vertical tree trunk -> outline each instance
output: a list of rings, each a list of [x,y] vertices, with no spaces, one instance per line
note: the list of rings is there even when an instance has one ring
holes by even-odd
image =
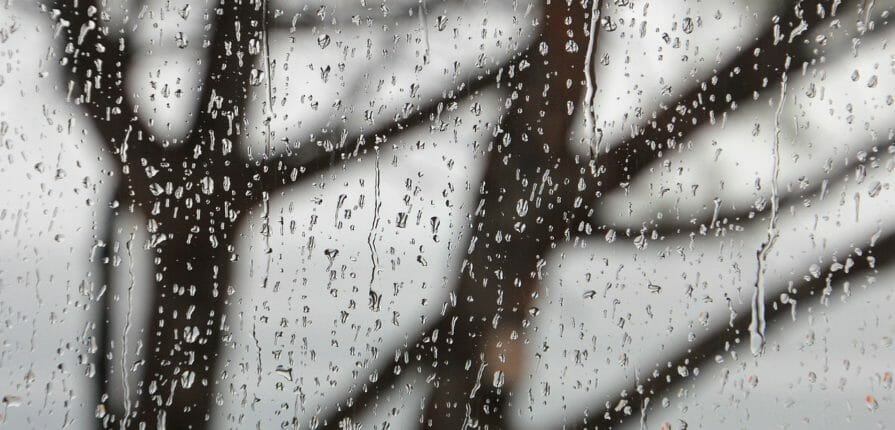
[[[171,228],[164,228],[166,239],[154,247],[154,280],[150,319],[143,348],[146,357],[143,377],[137,388],[139,396],[127,428],[164,428],[203,429],[207,427],[211,416],[210,412],[216,389],[221,339],[221,331],[226,311],[228,291],[231,287],[232,266],[231,257],[236,222],[227,222],[202,228],[189,227],[189,223],[173,221]]]
[[[569,151],[567,143],[574,118],[569,106],[579,110],[583,94],[584,62],[588,41],[585,32],[590,3],[554,1],[546,3],[540,37],[522,56],[525,68],[511,67],[507,72],[508,101],[500,122],[501,126],[491,143],[488,167],[480,191],[480,204],[473,223],[469,251],[460,276],[455,317],[438,330],[443,333],[435,343],[436,357],[433,361],[437,375],[421,425],[425,429],[462,429],[470,427],[494,430],[506,427],[512,390],[520,381],[525,368],[524,331],[528,320],[538,313],[532,302],[537,295],[541,269],[551,248],[572,236],[587,209],[579,200],[579,179],[588,172]]]

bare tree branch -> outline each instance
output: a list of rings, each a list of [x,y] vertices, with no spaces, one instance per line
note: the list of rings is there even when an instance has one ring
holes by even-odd
[[[430,123],[430,129],[436,128],[441,115],[451,103],[463,100],[466,97],[473,97],[494,84],[492,78],[496,72],[516,60],[507,58],[507,62],[485,71],[470,82],[463,82],[453,89],[444,93],[441,98],[432,99],[402,118],[398,114],[393,120],[370,129],[351,134],[346,130],[323,131],[317,137],[318,144],[307,142],[296,152],[289,152],[275,155],[256,166],[255,176],[266,177],[272,174],[275,179],[266,181],[265,189],[271,192],[291,186],[305,178],[318,173],[363,153],[372,145],[387,147],[385,143],[399,138],[404,134]]]
[[[444,405],[444,401],[474,403],[471,413],[478,416],[479,424],[502,422],[501,406],[506,401],[504,392],[487,384],[475,400],[469,400],[470,388],[475,379],[463,366],[466,361],[493,360],[488,350],[495,348],[495,328],[484,322],[500,321],[502,331],[518,331],[537,285],[538,266],[554,244],[565,239],[571,223],[576,219],[575,198],[578,170],[573,165],[566,139],[574,117],[565,113],[568,104],[577,105],[584,93],[577,87],[569,91],[563,87],[568,80],[580,80],[584,63],[585,31],[576,32],[575,41],[581,50],[563,50],[568,40],[561,21],[570,15],[582,28],[587,15],[577,8],[589,10],[587,4],[570,6],[557,2],[548,6],[541,40],[555,47],[548,56],[536,50],[537,40],[503,67],[509,76],[507,88],[516,93],[506,98],[514,100],[502,115],[499,128],[495,133],[480,197],[482,205],[476,212],[469,252],[454,288],[461,300],[418,336],[396,352],[395,358],[380,365],[371,373],[378,376],[374,382],[357,387],[323,421],[326,429],[336,429],[351,420],[395,386],[400,377],[393,369],[430,369],[429,377],[436,386],[425,417],[437,428],[457,428],[457,419],[463,420],[463,404],[456,404],[453,412],[432,408],[434,404]],[[544,182],[527,215],[518,215],[517,202],[530,199],[528,184]],[[424,122],[436,114],[443,101],[415,113],[417,120]],[[347,142],[360,142],[383,135],[393,139],[396,135],[385,130],[359,136]],[[500,234],[517,234],[521,223],[529,230],[512,241],[495,240]],[[543,116],[541,110],[544,106],[561,111],[554,115]],[[482,401],[489,402],[490,413],[482,414]],[[343,149],[343,155],[357,150],[359,145]],[[477,82],[483,86],[491,83],[480,77]],[[557,64],[567,65],[559,70],[551,69]],[[470,85],[469,93],[482,87]],[[501,363],[491,362],[492,368],[499,368]],[[516,66],[523,63],[530,66],[520,69]],[[317,164],[326,168],[330,162]]]
[[[736,314],[727,326],[703,334],[700,341],[694,343],[662,364],[658,364],[647,379],[632,386],[611,392],[622,393],[618,397],[602,399],[587,411],[591,412],[604,411],[602,415],[590,416],[575,424],[561,426],[561,430],[597,428],[611,428],[624,423],[630,411],[626,406],[651,410],[658,402],[652,400],[683,384],[694,382],[694,378],[682,377],[681,373],[693,375],[692,370],[707,364],[718,356],[748,343],[741,341],[749,336],[748,328],[752,318],[748,312]],[[872,277],[879,267],[885,267],[895,261],[895,234],[890,233],[877,240],[875,236],[858,251],[850,253],[854,265],[846,266],[832,264],[822,275],[812,277],[807,281],[782,284],[769,290],[777,293],[768,297],[765,302],[767,323],[769,327],[783,322],[783,318],[790,315],[797,303],[804,303],[817,299],[821,300],[831,294],[833,285],[848,281],[854,282],[859,277]],[[689,372],[680,372],[678,368],[687,368]]]
[[[770,210],[766,197],[743,208],[732,205],[725,205],[723,201],[718,200],[715,206],[687,216],[688,219],[664,217],[654,225],[646,226],[628,226],[635,229],[639,228],[660,238],[693,234],[704,235],[713,230],[719,231],[726,228],[745,227],[757,221],[763,221]],[[880,168],[876,163],[877,144],[870,144],[859,147],[859,153],[869,151],[870,155],[858,159],[856,163],[841,164],[801,187],[801,181],[797,184],[792,184],[790,189],[780,197],[779,206],[783,208],[794,208],[820,202],[827,197],[832,187],[839,184],[854,182],[859,184],[863,182],[869,163],[871,169]],[[596,224],[607,224],[598,219]]]
[[[594,188],[598,197],[628,182],[661,158],[666,150],[674,150],[698,128],[722,120],[726,112],[735,109],[737,105],[756,98],[760,94],[776,87],[785,71],[811,61],[810,56],[805,55],[801,45],[808,43],[807,35],[820,24],[832,16],[830,1],[818,0],[785,2],[775,24],[764,30],[753,43],[741,49],[738,55],[731,58],[708,79],[693,86],[671,103],[661,103],[644,129],[634,136],[618,144],[609,144],[609,154],[601,155],[600,166],[606,170],[596,178],[597,184]],[[842,0],[840,7],[848,6],[855,0]]]
[[[320,420],[322,430],[338,430],[344,427],[342,423],[354,421],[362,413],[372,407],[389,392],[395,389],[398,382],[409,371],[423,370],[423,366],[431,367],[431,361],[433,357],[434,339],[433,334],[440,332],[447,332],[449,325],[453,318],[454,313],[448,313],[435,319],[430,326],[395,350],[393,358],[382,361],[370,375],[375,375],[375,379],[355,387],[341,400],[333,405],[331,410]]]
[[[339,137],[324,133],[335,149],[308,143],[299,153],[274,156],[254,164],[241,160],[249,83],[260,79],[260,71],[252,70],[262,47],[261,26],[266,25],[261,3],[248,0],[223,0],[215,10],[216,28],[194,128],[172,166],[168,152],[154,144],[150,131],[137,117],[137,109],[129,105],[123,78],[127,62],[126,37],[120,37],[117,46],[101,23],[96,2],[74,0],[62,3],[58,16],[66,38],[67,68],[78,103],[85,105],[111,152],[118,154],[131,194],[142,203],[157,200],[147,193],[151,182],[176,175],[179,182],[191,182],[193,173],[245,184],[260,177],[262,191],[276,191],[366,151],[368,144],[382,145],[428,123],[435,129],[445,105],[493,86],[492,75],[499,69],[522,75],[520,58],[534,62],[526,77],[511,78],[512,90],[521,96],[501,119],[502,130],[496,131],[488,171],[481,187],[482,210],[476,213],[473,242],[456,288],[462,298],[475,298],[459,305],[410,342],[379,370],[377,381],[361,386],[323,421],[330,428],[372,404],[400,378],[394,367],[410,368],[429,361],[439,369],[434,380],[455,391],[435,393],[438,399],[455,399],[467,393],[471,375],[457,371],[465,359],[484,363],[491,339],[460,345],[453,340],[469,335],[484,337],[496,330],[499,319],[505,328],[519,325],[537,288],[537,271],[552,246],[567,237],[580,212],[574,189],[581,169],[572,160],[565,142],[572,120],[560,110],[581,96],[570,96],[561,85],[577,77],[578,54],[566,55],[560,47],[569,39],[560,23],[571,3],[550,2],[547,21],[554,20],[552,30],[542,35],[553,49],[548,60],[529,48],[522,54],[389,123],[353,134],[341,130]],[[153,349],[146,372],[166,388],[176,385],[178,373],[171,368],[190,365],[203,383],[182,391],[169,416],[205,427],[220,339],[215,322],[226,306],[216,293],[230,282],[227,262],[229,253],[218,248],[216,235],[203,230],[193,244],[188,238],[197,220],[181,221],[176,206],[160,215],[168,241],[158,247],[156,308],[180,315],[196,302],[202,307],[196,320],[209,322],[202,345],[194,348],[179,341],[176,334],[192,327],[154,314],[148,343]],[[821,0],[800,1],[798,8],[788,7],[779,24],[781,39],[770,29],[705,84],[682,95],[674,106],[657,113],[645,131],[615,147],[602,161],[606,170],[589,189],[599,196],[630,180],[696,129],[776,81],[793,64],[810,60],[795,52],[806,33],[829,15]],[[164,422],[164,416],[149,416],[164,409],[163,399],[144,386],[138,416],[131,424]],[[219,210],[215,204],[236,202],[231,196],[218,194],[187,208],[208,214]],[[675,383],[669,375],[625,400],[635,403]],[[518,214],[517,203],[526,199],[534,182],[548,191],[531,198],[530,215]],[[194,298],[173,298],[172,285],[199,285],[200,294]],[[234,240],[239,216],[235,214],[222,228],[225,250]],[[704,340],[687,357],[699,357],[710,352]],[[723,335],[738,340],[740,319]],[[560,112],[544,116],[541,102]],[[165,164],[161,179],[150,172]],[[779,316],[772,300],[769,319]],[[791,298],[806,298],[804,290],[792,293]],[[186,245],[197,246],[199,257]],[[874,268],[870,261],[864,271]]]
[[[466,256],[455,288],[457,300],[453,309],[456,317],[434,345],[433,374],[426,377],[432,387],[419,427],[429,430],[464,428],[470,422],[481,428],[504,428],[507,424],[513,399],[510,393],[517,389],[526,365],[523,343],[527,325],[540,289],[541,271],[555,245],[568,240],[579,218],[579,165],[567,141],[576,119],[572,111],[583,101],[589,39],[598,35],[589,33],[593,0],[580,2],[545,2],[539,21],[539,38],[521,55],[516,67],[508,67],[499,129],[493,133],[485,175],[479,187],[479,203],[475,212]]]

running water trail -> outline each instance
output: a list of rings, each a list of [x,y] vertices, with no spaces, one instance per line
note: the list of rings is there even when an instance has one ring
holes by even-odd
[[[264,64],[265,70],[264,79],[266,87],[266,107],[262,110],[265,117],[266,134],[265,151],[265,158],[269,159],[272,155],[272,140],[271,121],[275,117],[271,81],[271,68],[270,49],[268,25],[268,0],[262,1],[262,35],[264,46]],[[272,255],[270,243],[270,197],[267,191],[262,192],[262,215],[263,223],[262,230],[265,242],[266,264],[263,280],[262,288],[266,288],[269,282],[269,278]]]
[[[426,47],[423,58],[424,64],[428,64],[429,60],[430,50],[430,40],[428,28],[428,16],[429,18],[428,8],[425,2],[421,0],[418,9],[418,15],[420,18],[420,22],[423,29],[425,45]]]
[[[596,127],[596,117],[594,108],[595,88],[594,73],[593,58],[597,35],[597,26],[600,16],[600,0],[592,0],[592,7],[590,19],[588,46],[584,66],[586,87],[585,104],[587,137],[592,159],[596,161],[599,151],[600,142],[597,138]]]
[[[264,54],[264,77],[267,100],[262,106],[265,117],[266,138],[265,145],[265,158],[270,159],[272,155],[272,138],[271,121],[275,117],[271,81],[271,64],[268,19],[268,6],[269,0],[262,0],[262,21],[261,25]],[[262,224],[262,233],[264,238],[266,259],[262,285],[265,290],[269,284],[273,253],[270,242],[271,231],[270,222],[270,197],[268,191],[262,191]],[[252,323],[252,336],[256,347],[257,369],[257,376],[256,387],[260,388],[264,374],[263,369],[262,350],[257,331],[258,317],[260,311],[256,305]]]
[[[751,352],[756,356],[760,355],[764,347],[766,339],[765,334],[766,327],[765,310],[765,287],[767,267],[767,260],[773,246],[780,235],[777,226],[779,206],[778,181],[780,170],[780,136],[781,132],[780,121],[786,95],[787,74],[784,72],[781,80],[780,97],[774,120],[774,134],[772,150],[771,205],[770,219],[766,238],[757,251],[757,260],[758,266],[755,287],[753,293],[751,310],[752,314],[751,322],[749,327]]]
[[[380,211],[381,207],[380,194],[380,166],[378,150],[377,151],[375,162],[374,207],[374,215],[367,240],[371,255],[372,266],[369,289],[369,308],[374,311],[379,311],[380,296],[374,287],[377,272],[379,265],[379,261],[378,254],[375,242],[376,232],[380,222]]]
[[[134,258],[132,245],[136,234],[132,232],[129,236],[126,247],[128,258],[128,276],[130,280],[127,291],[127,309],[124,329],[122,333],[121,364],[121,373],[122,391],[124,399],[124,415],[120,422],[122,430],[130,423],[131,405],[130,391],[128,382],[130,371],[129,373],[127,363],[128,345],[127,340],[131,328],[133,309],[133,294],[135,286]]]

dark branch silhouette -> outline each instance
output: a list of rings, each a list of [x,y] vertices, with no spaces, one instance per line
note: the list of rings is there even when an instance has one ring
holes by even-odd
[[[694,131],[723,120],[736,106],[757,99],[780,82],[784,73],[815,62],[807,34],[833,18],[830,1],[810,0],[787,2],[772,25],[712,74],[669,103],[660,103],[642,129],[625,141],[610,144],[589,167],[567,145],[574,118],[567,110],[581,106],[590,2],[546,1],[534,44],[402,115],[357,133],[344,129],[322,130],[275,155],[268,142],[264,156],[253,160],[245,145],[250,84],[263,79],[268,25],[278,30],[316,27],[316,20],[305,13],[288,22],[271,17],[263,0],[222,0],[212,11],[212,30],[194,125],[180,145],[161,146],[129,100],[126,77],[132,53],[124,30],[115,34],[104,21],[96,0],[59,0],[52,14],[62,36],[63,63],[73,104],[82,106],[118,167],[118,199],[130,201],[148,221],[153,257],[152,299],[143,377],[137,387],[139,401],[120,410],[108,403],[111,415],[101,426],[118,419],[125,428],[153,427],[166,424],[198,429],[208,427],[220,360],[221,326],[227,310],[235,239],[249,212],[270,195],[364,154],[373,146],[388,149],[409,130],[438,131],[445,106],[499,86],[504,107],[491,137],[486,172],[477,191],[479,204],[472,220],[469,251],[455,280],[456,303],[373,371],[377,379],[354,386],[346,399],[335,404],[322,419],[325,428],[337,428],[372,406],[408,372],[423,372],[432,386],[421,421],[423,428],[459,428],[465,421],[492,428],[504,427],[519,369],[525,369],[520,343],[539,287],[540,271],[555,245],[576,238],[598,209],[601,197],[642,175],[669,151],[681,151]],[[612,403],[644,404],[644,400],[682,381],[670,373],[677,366],[705,362],[718,348],[718,339],[706,338],[672,362],[667,372]],[[809,300],[823,281],[839,282],[845,275],[839,271],[788,292],[790,300]],[[110,302],[102,302],[97,330],[101,358],[107,357]],[[740,315],[717,337],[734,344],[748,325],[747,315]],[[98,362],[98,392],[108,394],[108,365]],[[776,299],[767,303],[769,324],[785,312]],[[792,204],[818,192],[813,188],[790,194],[783,204]],[[114,220],[106,220],[104,257],[109,257]],[[625,416],[609,410],[598,425],[621,423]],[[849,276],[874,270],[870,260],[852,267]],[[96,281],[112,289],[107,263]],[[759,218],[756,214],[718,213],[728,219]],[[888,263],[892,255],[879,256],[875,264]],[[880,245],[891,246],[894,239],[887,236]],[[684,228],[661,224],[677,233]],[[840,9],[856,2],[843,0]],[[832,175],[844,179],[847,171]]]
[[[751,316],[747,311],[736,314],[728,325],[702,334],[700,340],[687,346],[686,350],[670,356],[667,360],[658,361],[654,371],[644,381],[610,393],[625,393],[614,398],[608,396],[587,410],[595,412],[602,411],[602,415],[594,415],[573,425],[559,426],[562,430],[598,428],[613,428],[624,423],[628,416],[626,411],[645,409],[646,413],[661,402],[649,400],[658,398],[673,389],[687,383],[695,383],[696,376],[680,376],[679,367],[690,369],[684,374],[693,375],[693,370],[708,364],[717,356],[748,344],[749,330]],[[818,276],[812,276],[809,281],[786,282],[768,290],[775,293],[769,295],[765,302],[767,325],[773,327],[792,314],[794,306],[809,307],[805,304],[820,301],[833,292],[832,288],[846,281],[856,283],[876,274],[879,268],[886,268],[895,261],[895,234],[888,233],[879,239],[871,239],[860,247],[861,253],[849,252],[848,257],[853,257],[853,265],[848,268],[832,266]]]
[[[600,166],[606,170],[597,177],[596,191],[598,197],[628,183],[643,170],[649,168],[668,151],[680,150],[694,131],[724,120],[725,115],[737,106],[776,88],[785,73],[812,61],[810,52],[806,53],[807,37],[818,25],[831,19],[830,2],[822,0],[785,2],[781,9],[777,23],[765,29],[751,44],[739,49],[739,53],[726,61],[711,77],[695,84],[673,101],[661,103],[638,134],[621,142],[607,145],[609,153],[600,155]],[[843,0],[838,9],[844,8],[855,1]]]
[[[441,98],[431,99],[403,117],[397,116],[392,120],[368,130],[362,130],[355,134],[343,129],[323,130],[312,138],[308,138],[300,149],[275,155],[258,166],[256,174],[272,178],[264,188],[272,192],[291,186],[359,155],[374,147],[391,148],[385,143],[391,140],[396,140],[406,133],[414,131],[427,124],[433,129],[450,103],[461,101],[468,97],[473,97],[495,84],[493,77],[497,71],[513,64],[514,59],[507,59],[507,63],[501,64],[484,71],[470,81],[460,83],[457,87],[445,92]]]
[[[539,270],[553,246],[569,238],[573,227],[583,219],[575,198],[582,168],[575,163],[566,141],[575,117],[564,113],[568,105],[579,106],[585,93],[580,85],[569,91],[546,90],[551,87],[560,88],[569,81],[583,81],[587,34],[579,29],[572,40],[580,49],[563,49],[568,39],[563,27],[582,29],[589,18],[590,4],[568,5],[556,1],[546,7],[540,38],[518,55],[505,71],[509,78],[505,86],[506,108],[502,111],[500,124],[493,134],[485,176],[479,189],[479,208],[472,223],[473,231],[466,256],[454,288],[459,300],[429,328],[399,350],[396,356],[410,358],[407,362],[388,361],[377,367],[375,382],[357,387],[323,421],[326,429],[335,429],[375,403],[386,390],[393,388],[399,378],[393,368],[421,369],[433,385],[420,427],[430,429],[459,429],[464,422],[477,422],[479,426],[499,427],[506,418],[502,413],[509,403],[508,392],[519,378],[512,370],[524,368],[520,337],[524,335],[524,325],[539,283]],[[494,386],[491,378],[475,371],[486,368],[504,372],[505,382]],[[541,41],[554,48],[544,54],[536,48]],[[554,115],[542,115],[543,107],[562,111]],[[531,187],[541,183],[541,192],[531,197]]]
[[[719,200],[712,208],[705,208],[684,218],[666,216],[651,225],[641,226],[613,226],[613,228],[630,228],[634,230],[642,229],[643,233],[658,238],[672,238],[685,235],[699,235],[720,234],[727,230],[744,230],[758,222],[766,221],[770,211],[767,197],[762,197],[758,202],[740,207]],[[789,212],[794,213],[796,209],[819,203],[830,197],[835,188],[844,184],[861,183],[869,172],[868,170],[882,167],[873,165],[877,159],[878,144],[859,145],[859,151],[870,152],[867,156],[852,163],[837,163],[836,167],[822,174],[811,176],[812,180],[803,187],[801,182],[794,184],[779,197],[779,206],[783,213]],[[597,219],[597,225],[607,225],[605,221]]]
[[[764,70],[769,73],[781,70],[799,62],[799,58],[806,62],[811,60],[806,57],[797,57],[796,61],[790,60],[787,65],[787,56],[800,49],[788,47],[786,41],[778,45],[773,42],[773,28],[771,28],[749,49],[744,49],[742,54],[731,61],[723,70],[727,72],[716,74],[717,79],[715,86],[721,88],[731,88],[730,95],[733,102],[744,102],[756,88],[763,88],[765,77],[769,78],[766,87],[772,87],[776,75],[764,76],[758,69],[758,64],[765,64]],[[388,361],[373,372],[380,377],[375,383],[363,385],[359,393],[353,392],[348,401],[341,402],[352,406],[338,409],[324,420],[333,429],[345,419],[354,417],[361,410],[372,405],[379,396],[394,386],[399,377],[390,368],[396,364]],[[635,140],[628,141],[610,152],[608,159],[603,158],[600,164],[618,162],[622,160],[626,165],[633,159],[626,155],[637,145],[651,145],[662,138],[662,133],[668,133],[665,138],[672,139],[672,134],[661,127],[656,126]],[[597,190],[606,190],[615,188],[644,172],[644,167],[657,159],[660,151],[641,151],[634,159],[644,161],[627,171],[615,170],[611,182],[598,184]],[[411,342],[404,344],[411,346],[406,350],[411,362],[402,363],[402,367],[407,368],[415,366],[426,359],[427,355],[419,353],[423,339],[430,338],[434,329],[425,331]],[[799,11],[790,8],[781,23],[788,23],[794,28],[800,23],[793,20],[804,15]],[[705,124],[696,123],[679,130],[679,139],[688,136],[698,127]],[[808,30],[823,20],[827,16],[819,14],[814,18],[809,17],[805,19]],[[679,100],[701,99],[701,89],[694,89]],[[755,70],[744,72],[745,78],[733,72],[747,67],[756,64]],[[670,123],[675,121],[673,110],[668,110],[664,118]],[[443,317],[435,326],[454,317],[452,313]],[[815,13],[817,4],[813,4],[814,9],[810,9],[811,4],[801,9]],[[844,172],[830,175],[837,178],[845,177]],[[783,200],[794,204],[795,195]],[[703,106],[705,112],[714,112],[711,107]],[[755,57],[756,48],[760,54],[761,59]],[[810,190],[799,195],[814,194]],[[776,59],[779,69],[773,66]],[[717,103],[711,106],[726,107]],[[800,40],[798,34],[793,40]]]

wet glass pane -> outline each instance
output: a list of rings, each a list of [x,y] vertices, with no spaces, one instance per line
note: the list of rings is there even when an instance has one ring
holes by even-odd
[[[891,47],[893,0],[718,1],[572,0],[344,0],[321,2],[273,0],[6,0],[0,11],[0,427],[92,429],[488,429],[887,428],[895,426],[893,294],[892,172],[895,167],[895,50]]]

